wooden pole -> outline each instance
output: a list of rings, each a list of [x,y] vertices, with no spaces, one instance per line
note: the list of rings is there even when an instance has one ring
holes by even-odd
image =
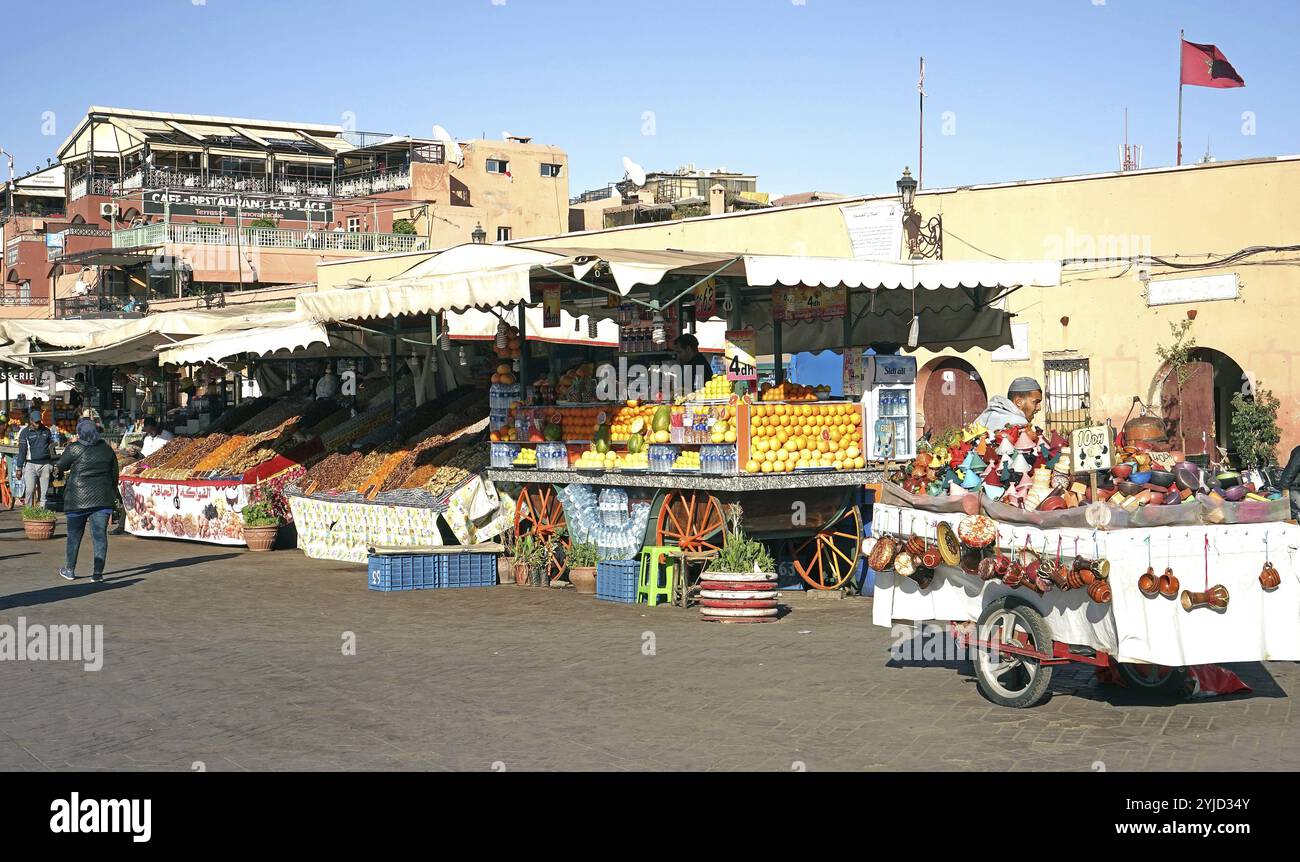
[[[1181,165],[1182,147],[1182,123],[1183,101],[1183,84],[1181,78],[1182,56],[1182,47],[1184,39],[1184,31],[1180,28],[1179,41],[1178,65],[1179,77],[1178,101],[1177,139],[1176,156],[1176,165]]]

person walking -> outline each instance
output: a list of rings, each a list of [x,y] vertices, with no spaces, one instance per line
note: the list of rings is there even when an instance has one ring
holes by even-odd
[[[51,477],[55,440],[50,428],[42,424],[40,410],[34,409],[28,413],[28,423],[19,434],[15,467],[22,478],[24,490],[23,499],[24,505],[36,505],[37,500],[42,508],[46,507]]]
[[[64,508],[67,525],[66,566],[58,571],[64,580],[74,580],[77,558],[87,522],[91,530],[93,553],[92,581],[102,582],[108,544],[107,521],[120,500],[118,485],[119,470],[116,456],[91,419],[82,419],[76,427],[77,440],[66,448],[58,463],[59,470],[67,474],[64,491]]]
[[[1296,446],[1291,452],[1287,462],[1278,480],[1278,487],[1288,493],[1290,508],[1290,515],[1293,520],[1300,519],[1300,446]]]

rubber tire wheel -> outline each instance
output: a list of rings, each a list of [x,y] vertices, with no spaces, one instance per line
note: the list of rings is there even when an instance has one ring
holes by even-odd
[[[1165,678],[1159,682],[1154,684],[1147,679],[1136,673],[1136,669],[1145,665],[1135,665],[1124,663],[1118,663],[1119,672],[1127,685],[1134,691],[1170,698],[1177,698],[1182,696],[1188,684],[1188,672],[1186,667],[1168,668],[1169,672]]]
[[[1033,642],[1031,646],[1042,652],[1050,652],[1053,639],[1045,621],[1035,608],[1022,600],[1006,597],[991,604],[982,612],[977,624],[977,630],[981,631],[991,618],[1004,612],[1012,613],[1021,625],[1028,631]],[[975,660],[975,673],[978,687],[985,697],[999,706],[1017,709],[1029,708],[1038,704],[1047,696],[1054,667],[1039,664],[1032,683],[1012,698],[999,693],[987,685],[983,677],[981,664],[978,655]]]

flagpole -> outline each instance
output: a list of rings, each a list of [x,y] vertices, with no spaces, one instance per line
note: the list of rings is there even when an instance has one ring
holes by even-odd
[[[1184,30],[1180,29],[1179,40],[1179,61],[1178,63],[1179,75],[1178,108],[1176,164],[1181,166],[1182,144],[1181,140],[1182,124],[1183,94],[1183,88],[1182,75]]]
[[[919,147],[918,158],[918,189],[923,187],[923,144],[924,126],[923,122],[924,112],[924,58],[920,57],[920,74],[918,86],[919,110],[919,130],[918,143]]]

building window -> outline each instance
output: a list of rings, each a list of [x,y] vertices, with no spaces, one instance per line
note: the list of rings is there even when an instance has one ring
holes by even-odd
[[[1044,403],[1046,414],[1045,426],[1067,432],[1091,425],[1090,404],[1090,363],[1088,358],[1072,359],[1048,359],[1044,361],[1045,380]]]
[[[499,226],[496,230],[496,242],[502,242],[509,241],[511,238],[511,228]]]
[[[495,159],[486,159],[486,170],[490,173],[504,174],[508,173],[508,161]]]
[[[554,178],[560,176],[561,164],[543,163],[541,165],[541,176]]]
[[[347,220],[347,232],[360,232],[360,216],[349,216]]]

